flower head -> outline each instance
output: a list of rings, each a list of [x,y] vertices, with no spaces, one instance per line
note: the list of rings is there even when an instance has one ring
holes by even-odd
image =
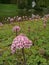
[[[30,48],[31,44],[32,46],[32,41],[27,38],[24,34],[21,34],[19,35],[15,38],[14,39],[12,43],[11,48],[12,53],[14,53],[16,49],[26,48]]]
[[[14,26],[12,30],[15,32],[17,31],[18,33],[20,31],[20,27],[18,26]]]
[[[4,26],[3,25],[0,21],[0,26]]]

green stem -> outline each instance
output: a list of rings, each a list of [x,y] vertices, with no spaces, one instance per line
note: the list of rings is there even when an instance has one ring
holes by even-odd
[[[17,35],[17,29],[16,31],[16,37]]]
[[[24,61],[24,65],[26,65],[26,61],[25,57],[24,48],[22,48],[23,59]]]

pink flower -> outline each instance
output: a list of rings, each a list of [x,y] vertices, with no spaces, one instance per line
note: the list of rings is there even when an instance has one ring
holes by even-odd
[[[0,26],[4,26],[3,25],[0,21]]]
[[[19,17],[17,19],[18,22],[22,21],[22,19],[23,18]]]
[[[32,46],[32,41],[27,38],[24,34],[21,34],[19,35],[15,38],[14,39],[12,43],[11,48],[12,53],[14,53],[16,49],[26,48],[30,48],[31,44]]]
[[[14,20],[14,18],[10,18],[10,22],[13,22]]]
[[[19,32],[20,31],[20,27],[18,26],[14,26],[12,30],[15,32]]]

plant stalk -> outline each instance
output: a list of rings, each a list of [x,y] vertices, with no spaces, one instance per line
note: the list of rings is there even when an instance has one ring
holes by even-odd
[[[26,61],[25,57],[24,48],[22,48],[23,59],[24,61],[24,65],[26,65]]]

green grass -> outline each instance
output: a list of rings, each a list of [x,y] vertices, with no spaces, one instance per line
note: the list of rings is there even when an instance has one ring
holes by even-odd
[[[18,14],[18,10],[17,5],[13,4],[0,4],[0,17],[5,16],[14,16]]]
[[[25,49],[25,54],[27,61],[26,60],[27,64],[28,65],[38,65],[39,60],[41,64],[39,65],[49,65],[49,23],[48,25],[49,21],[47,23],[46,29],[43,28],[43,24],[42,20],[38,20],[40,21],[34,21],[30,22],[32,21],[28,21],[20,22],[20,24],[21,31],[17,34],[23,33],[27,35],[26,36],[30,39],[31,39],[34,44],[34,46],[33,46],[29,49]],[[19,23],[17,22],[16,22],[12,24],[5,24],[1,27],[0,28],[0,65],[17,65],[17,61],[19,64],[21,60],[21,62],[24,61],[20,59],[23,59],[21,52],[21,50],[17,50],[17,53],[13,55],[10,55],[11,52],[10,47],[9,45],[13,43],[12,42],[16,35],[16,33],[12,32],[12,30],[13,26],[18,25],[19,25]],[[39,49],[44,49],[45,51],[45,55],[41,55],[39,52]],[[28,26],[30,26],[31,27],[30,32],[29,34],[28,30]],[[22,64],[24,63],[20,64],[18,65],[24,65]],[[2,61],[5,60],[4,62]]]

